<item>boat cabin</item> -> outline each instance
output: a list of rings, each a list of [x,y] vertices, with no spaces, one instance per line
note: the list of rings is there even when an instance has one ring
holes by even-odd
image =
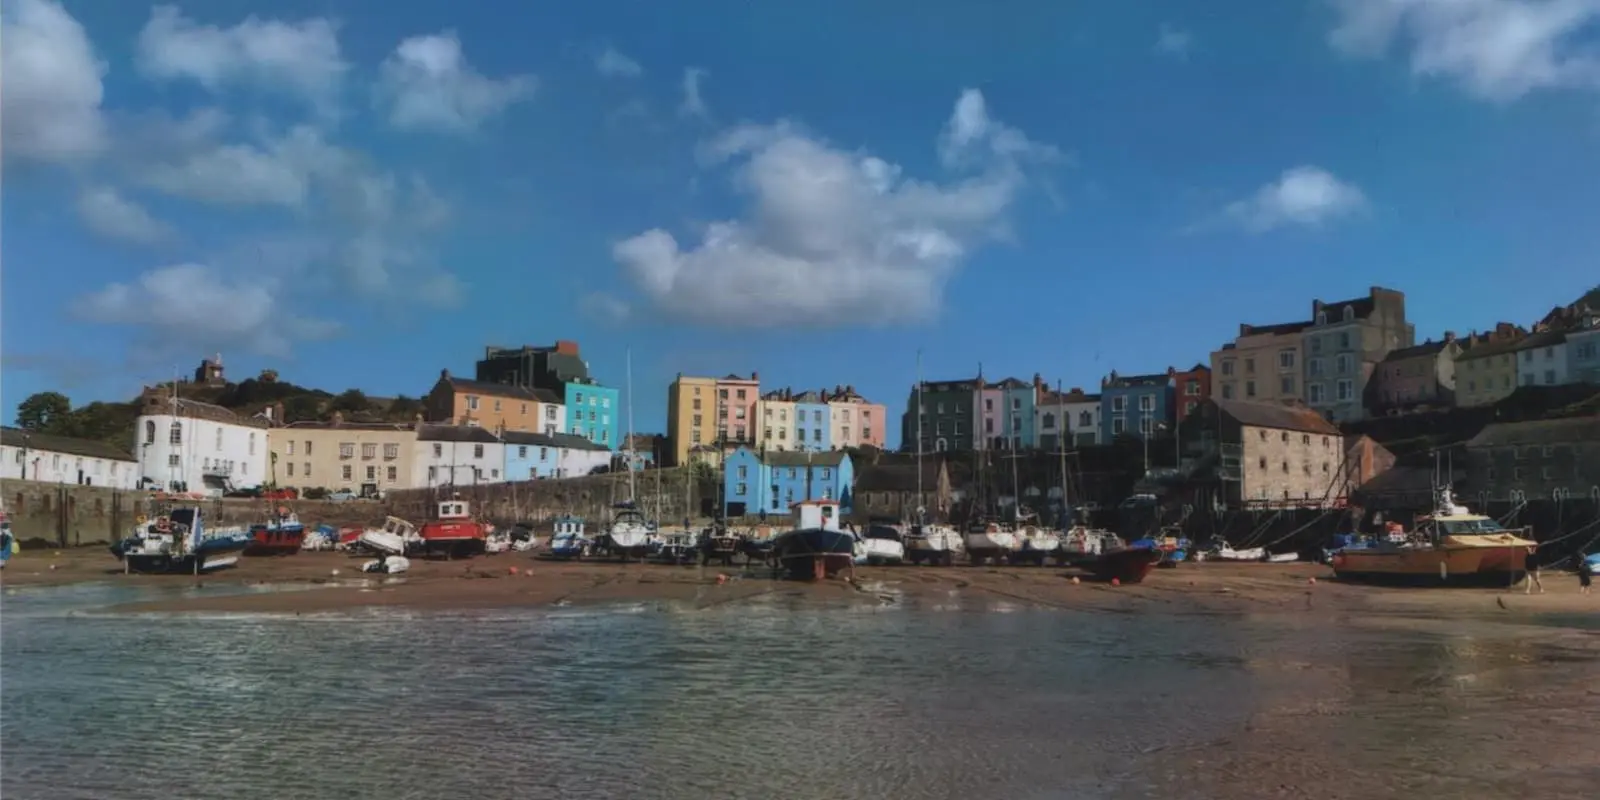
[[[790,509],[792,527],[797,530],[812,529],[841,530],[839,516],[840,505],[837,501],[827,500],[808,500],[792,504]]]
[[[553,519],[553,535],[557,537],[568,536],[582,536],[584,531],[584,518],[568,515],[564,515]]]
[[[413,537],[415,533],[415,526],[407,520],[393,516],[387,516],[382,527],[383,532],[398,535],[404,538],[409,539]]]
[[[441,520],[470,519],[470,506],[468,502],[460,499],[450,499],[437,503],[437,518]]]

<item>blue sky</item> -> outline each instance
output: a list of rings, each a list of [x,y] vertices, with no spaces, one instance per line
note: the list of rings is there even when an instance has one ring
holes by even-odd
[[[631,347],[639,429],[660,429],[672,375],[760,371],[767,386],[849,385],[899,410],[922,348],[927,378],[1016,375],[1090,386],[1109,370],[1147,372],[1201,361],[1239,325],[1307,318],[1311,299],[1358,296],[1374,283],[1404,290],[1420,337],[1533,319],[1599,281],[1600,0],[1332,0],[1190,3],[845,1],[531,4],[217,1],[153,7],[131,2],[4,0],[3,402],[8,412],[31,391],[59,388],[78,400],[120,398],[218,351],[236,380],[269,366],[301,385],[422,394],[443,368],[468,374],[483,345],[579,340],[596,376],[620,386]]]

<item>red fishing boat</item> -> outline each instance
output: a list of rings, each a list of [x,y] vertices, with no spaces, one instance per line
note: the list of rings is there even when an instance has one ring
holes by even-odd
[[[1162,559],[1164,554],[1161,550],[1150,547],[1124,547],[1104,552],[1088,567],[1096,578],[1108,582],[1114,579],[1123,584],[1140,583]]]
[[[250,541],[242,553],[247,556],[277,556],[298,553],[303,544],[306,531],[304,526],[287,507],[280,506],[267,522],[254,524],[249,527]]]
[[[489,531],[489,526],[471,517],[469,502],[457,498],[439,501],[435,518],[424,522],[420,529],[420,551],[427,555],[443,555],[447,557],[472,556],[485,553]]]

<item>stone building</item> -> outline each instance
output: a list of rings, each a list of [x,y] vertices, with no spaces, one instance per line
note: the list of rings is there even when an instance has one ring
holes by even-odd
[[[1221,499],[1230,506],[1267,505],[1278,507],[1315,507],[1339,504],[1348,497],[1349,487],[1344,446],[1339,429],[1315,411],[1300,405],[1227,400],[1214,397],[1196,412],[1201,429],[1195,436],[1208,460],[1213,457],[1221,484]]]
[[[1454,333],[1446,331],[1443,339],[1392,351],[1376,366],[1366,393],[1367,410],[1373,416],[1448,408],[1453,406],[1456,392],[1456,377],[1455,360],[1463,351]]]
[[[887,517],[910,522],[917,522],[917,509],[924,508],[928,521],[947,520],[953,501],[953,493],[947,464],[939,459],[925,459],[921,466],[922,478],[919,492],[917,464],[881,464],[862,467],[856,476],[855,513],[869,517]]]
[[[1494,500],[1510,499],[1515,495],[1531,500],[1538,499],[1593,497],[1600,500],[1600,417],[1588,416],[1564,419],[1490,424],[1467,443],[1468,473],[1468,493]]]

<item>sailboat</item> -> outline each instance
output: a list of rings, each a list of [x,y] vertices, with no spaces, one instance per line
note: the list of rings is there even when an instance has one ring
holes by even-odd
[[[915,518],[903,538],[906,558],[913,564],[926,563],[945,566],[953,564],[955,554],[963,549],[962,538],[956,531],[946,525],[932,525],[928,523],[925,503],[923,463],[922,396],[923,386],[920,350],[917,359],[917,493],[918,505],[915,511]]]
[[[1013,565],[1021,563],[1043,566],[1047,558],[1055,554],[1060,546],[1060,537],[1053,531],[1041,525],[1030,523],[1029,520],[1037,521],[1037,516],[1025,510],[1020,501],[1020,488],[1016,461],[1023,455],[1014,453],[1010,458],[1012,463],[1013,501],[1013,515],[1017,533],[1018,547],[1008,558]]]
[[[633,422],[631,368],[631,350],[627,354],[626,381],[628,396],[628,427],[626,459],[626,467],[628,475],[628,501],[614,505],[610,523],[603,535],[603,546],[625,562],[631,558],[641,559],[648,555],[656,544],[655,531],[638,507],[636,491],[636,473],[633,446]]]
[[[980,454],[974,480],[976,496],[972,502],[964,534],[964,544],[970,565],[981,565],[988,561],[999,563],[1006,561],[1020,546],[1015,531],[989,514],[987,486],[983,469],[988,457],[986,451]]]

